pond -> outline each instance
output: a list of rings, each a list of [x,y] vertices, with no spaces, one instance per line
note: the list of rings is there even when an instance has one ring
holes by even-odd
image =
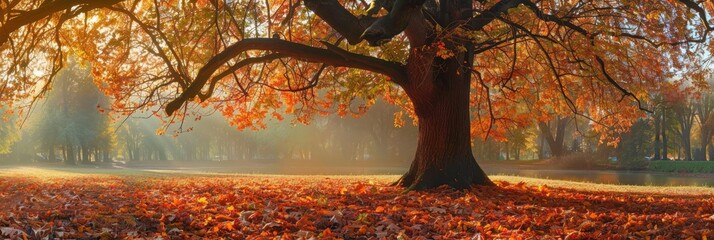
[[[673,173],[664,173],[633,171],[611,171],[589,170],[563,170],[533,169],[524,169],[501,167],[486,167],[485,170],[488,174],[503,175],[511,175],[527,177],[585,182],[610,184],[633,185],[658,186],[714,186],[714,177],[702,175],[681,175]]]
[[[572,170],[534,169],[504,165],[492,165],[484,164],[482,166],[488,175],[508,175],[538,178],[596,183],[630,185],[661,186],[714,186],[714,175],[693,175],[635,171]],[[335,175],[400,175],[408,171],[408,166],[396,166],[386,167],[375,163],[349,166],[336,166],[329,163],[312,163],[302,162],[298,164],[266,163],[231,162],[198,162],[193,165],[191,163],[168,161],[172,164],[163,161],[161,165],[153,166],[130,166],[130,168],[203,171],[210,172],[239,173],[278,174]]]

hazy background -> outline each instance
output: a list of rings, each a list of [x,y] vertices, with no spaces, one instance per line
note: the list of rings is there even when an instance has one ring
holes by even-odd
[[[53,88],[44,98],[38,99],[30,115],[9,114],[12,109],[5,108],[4,121],[0,121],[0,165],[81,166],[112,168],[186,169],[231,172],[294,174],[401,174],[406,171],[414,156],[418,132],[411,120],[394,113],[400,109],[379,100],[366,113],[358,117],[316,116],[310,125],[292,122],[289,115],[282,121],[272,118],[266,121],[266,128],[239,130],[232,126],[218,113],[198,118],[188,117],[181,123],[174,123],[165,131],[166,124],[148,112],[140,112],[128,117],[110,116],[111,100],[102,94],[96,86],[87,67],[74,64],[61,72],[53,83]],[[498,139],[474,139],[472,146],[475,157],[488,173],[494,173],[614,183],[675,184],[691,185],[689,180],[670,181],[672,177],[617,173],[547,172],[551,170],[643,170],[694,173],[714,173],[714,166],[708,162],[687,161],[695,164],[681,165],[684,161],[653,161],[658,159],[675,160],[706,160],[714,154],[703,150],[702,145],[711,146],[711,142],[701,141],[710,122],[697,123],[697,107],[714,106],[714,99],[709,92],[705,97],[677,102],[667,102],[658,107],[666,110],[638,120],[629,131],[618,136],[621,140],[618,146],[602,144],[599,140],[601,136],[591,130],[589,121],[568,116],[557,116],[547,122],[534,123],[527,126],[514,126]],[[707,175],[698,177],[694,184],[714,185],[711,177]],[[550,146],[547,140],[548,136],[558,139],[558,147]],[[399,116],[403,126],[395,127],[395,116]],[[582,179],[576,177],[593,175]]]

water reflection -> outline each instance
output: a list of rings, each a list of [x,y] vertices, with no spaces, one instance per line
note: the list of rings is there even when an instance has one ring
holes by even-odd
[[[714,186],[714,178],[710,177],[702,176],[674,175],[666,173],[657,173],[630,171],[606,171],[584,170],[540,170],[522,169],[500,168],[484,168],[488,174],[505,175],[514,175],[518,176],[551,179],[585,182],[612,184],[634,185],[657,186]]]
[[[596,183],[630,185],[661,186],[714,186],[714,177],[702,175],[678,175],[670,173],[657,173],[628,171],[567,170],[525,169],[506,166],[483,165],[484,169],[488,175],[511,175],[527,177]],[[303,162],[299,165],[287,163],[261,163],[227,162],[215,163],[215,167],[209,163],[201,162],[187,166],[188,163],[181,162],[178,166],[165,165],[153,167],[149,166],[139,166],[143,169],[187,170],[226,173],[242,173],[302,175],[397,175],[405,173],[408,169],[408,165],[387,167],[368,162],[346,166],[337,166],[333,164],[321,162]]]

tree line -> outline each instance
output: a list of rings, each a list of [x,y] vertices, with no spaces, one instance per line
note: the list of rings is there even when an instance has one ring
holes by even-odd
[[[707,90],[700,91],[691,86],[682,86],[681,82],[670,82],[665,85],[673,89],[651,93],[653,101],[646,108],[647,112],[626,129],[607,136],[607,132],[593,131],[593,126],[599,124],[582,117],[571,114],[556,114],[544,121],[535,119],[530,125],[509,127],[502,141],[482,141],[483,160],[511,160],[558,159],[558,163],[586,168],[598,163],[605,163],[628,168],[643,168],[648,161],[665,160],[700,161],[711,161],[714,156],[714,92]],[[614,144],[608,144],[607,138],[618,139]]]
[[[334,116],[319,118],[309,125],[274,119],[267,122],[266,129],[249,129],[239,131],[218,114],[210,114],[195,121],[186,119],[181,125],[183,130],[175,129],[178,124],[171,124],[172,130],[166,131],[166,123],[145,113],[137,113],[128,117],[110,114],[111,100],[100,91],[93,80],[88,66],[73,62],[59,73],[44,99],[40,99],[29,118],[20,120],[17,115],[3,122],[0,126],[0,155],[7,161],[34,161],[63,162],[69,164],[120,161],[162,161],[167,160],[190,161],[217,161],[240,160],[272,161],[283,159],[300,160],[359,161],[363,160],[402,161],[409,159],[415,146],[415,128],[411,123],[399,129],[394,127],[394,112],[398,109],[380,100],[372,106],[373,110],[357,118]],[[22,130],[15,124],[25,119]]]
[[[163,131],[165,123],[156,118],[144,117],[139,113],[132,117],[124,118],[110,115],[111,99],[102,93],[93,80],[88,66],[73,62],[59,73],[45,99],[39,101],[22,129],[17,129],[18,116],[6,118],[0,126],[0,154],[5,160],[63,162],[68,164],[117,161],[161,161],[168,160],[191,161],[221,161],[244,160],[273,161],[283,159],[297,160],[342,161],[376,160],[402,164],[413,156],[417,131],[413,124],[400,124],[403,128],[395,128],[395,114],[400,109],[378,100],[369,111],[358,118],[334,116],[318,118],[310,125],[296,124],[274,119],[261,129],[238,131],[216,113],[197,120],[184,122],[186,131]],[[673,83],[669,86],[679,90],[653,93],[651,111],[617,136],[618,145],[609,145],[602,142],[602,133],[593,130],[594,122],[574,115],[556,114],[546,119],[536,119],[529,124],[508,128],[502,138],[474,138],[472,146],[478,161],[558,159],[554,164],[587,167],[616,160],[616,166],[640,168],[649,160],[710,160],[714,154],[712,139],[714,132],[714,94],[710,91],[699,92]],[[404,121],[399,114],[396,121]]]

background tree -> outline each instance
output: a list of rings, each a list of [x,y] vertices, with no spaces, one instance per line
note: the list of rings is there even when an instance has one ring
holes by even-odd
[[[618,165],[625,168],[634,169],[643,169],[646,165],[645,157],[649,156],[651,154],[649,146],[651,145],[652,137],[652,132],[651,125],[644,119],[640,119],[634,124],[630,130],[621,136],[621,143],[617,146]]]
[[[650,91],[677,74],[696,76],[689,80],[700,86],[702,74],[689,74],[703,69],[685,68],[685,63],[696,58],[693,53],[709,47],[708,35],[712,30],[708,20],[711,3],[687,0],[643,2],[635,1],[547,1],[509,0],[496,1],[432,0],[377,0],[369,5],[360,1],[314,0],[294,1],[179,1],[175,2],[143,1],[18,1],[5,2],[0,33],[0,53],[12,63],[0,66],[0,72],[17,80],[2,97],[10,101],[30,96],[33,91],[22,91],[45,79],[51,79],[61,67],[66,49],[78,49],[86,59],[93,61],[93,71],[105,90],[118,100],[114,107],[118,109],[150,108],[160,104],[173,116],[191,114],[185,104],[202,101],[198,106],[218,108],[236,127],[265,126],[263,120],[273,115],[293,114],[298,121],[307,123],[313,114],[322,114],[338,99],[340,109],[347,109],[356,98],[366,100],[355,103],[368,108],[378,95],[400,105],[419,122],[419,138],[413,165],[398,183],[410,189],[430,188],[445,184],[458,188],[491,183],[475,161],[470,148],[470,137],[504,133],[507,125],[532,119],[512,103],[531,100],[535,105],[566,109],[599,123],[598,131],[622,132],[643,113],[636,110],[643,106]],[[386,76],[389,81],[367,74],[359,74],[345,68],[366,70]],[[29,60],[42,55],[46,62]]]
[[[666,154],[662,155],[661,153],[663,149],[662,144],[662,140],[667,139],[662,133],[663,126],[662,117],[662,113],[664,110],[662,105],[664,100],[660,94],[654,93],[653,96],[653,112],[648,115],[654,120],[652,122],[654,126],[654,130],[653,151],[654,151],[653,160],[660,160],[666,158]]]
[[[109,117],[104,111],[109,108],[108,100],[92,81],[88,66],[82,66],[72,61],[67,68],[60,71],[58,76],[53,83],[52,88],[47,97],[40,105],[32,132],[41,149],[46,153],[49,161],[55,161],[57,148],[62,149],[62,158],[68,164],[74,164],[78,161],[89,162],[93,159],[98,162],[111,150],[114,144],[114,138]]]
[[[691,161],[692,159],[691,138],[692,139],[691,133],[694,122],[695,115],[695,111],[694,107],[689,98],[681,98],[679,99],[670,99],[671,108],[674,114],[676,122],[679,125],[675,129],[679,136],[681,140],[681,150],[683,153],[683,158],[687,161]]]
[[[703,161],[707,160],[707,154],[711,148],[712,143],[712,134],[714,134],[714,95],[710,92],[702,95],[700,98],[696,99],[694,105],[696,118],[699,125],[699,148],[695,151],[694,160]],[[709,155],[709,160],[711,160],[712,154]]]
[[[7,115],[0,120],[0,156],[6,156],[11,152],[13,144],[19,140],[20,133],[15,123],[15,118],[9,113],[4,113]],[[4,111],[1,107],[0,111]]]
[[[565,131],[568,124],[572,118],[557,116],[554,119],[548,122],[538,122],[538,128],[546,142],[552,156],[556,157],[561,157],[565,153],[564,149]]]

